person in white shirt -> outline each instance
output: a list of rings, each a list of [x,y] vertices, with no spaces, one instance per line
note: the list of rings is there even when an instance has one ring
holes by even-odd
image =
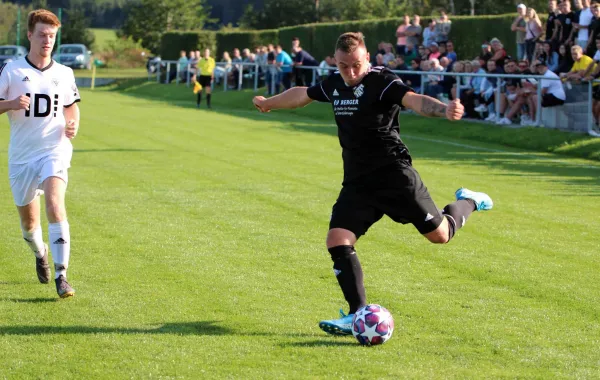
[[[574,24],[575,27],[578,31],[577,36],[576,43],[583,48],[587,47],[589,36],[589,27],[591,24],[593,17],[594,17],[590,8],[590,0],[581,0],[582,9],[579,15],[579,22]]]
[[[51,56],[60,23],[56,15],[46,10],[36,10],[28,14],[28,38],[31,46],[29,54],[25,57],[6,64],[0,68],[0,114],[7,113],[10,125],[9,162],[9,176],[12,193],[20,218],[23,237],[36,257],[36,271],[40,282],[48,283],[51,275],[48,261],[49,249],[43,240],[40,219],[40,194],[44,193],[50,245],[55,269],[55,282],[58,295],[62,298],[73,296],[75,292],[67,281],[67,271],[70,255],[70,231],[65,208],[65,196],[68,180],[68,174],[73,148],[70,140],[76,137],[79,127],[80,112],[76,103],[81,100],[72,70],[52,60]]]
[[[566,95],[561,81],[558,75],[548,69],[546,61],[538,60],[533,65],[538,74],[546,78],[541,80],[539,83],[542,95],[541,106],[543,108],[563,105],[566,99]],[[537,115],[537,94],[534,93],[530,96],[531,100],[528,104],[529,107],[533,109],[532,115],[532,120],[536,120],[534,115]]]

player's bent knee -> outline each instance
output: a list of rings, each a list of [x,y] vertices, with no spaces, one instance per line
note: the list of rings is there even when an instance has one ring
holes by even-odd
[[[334,228],[329,230],[326,241],[327,249],[334,247],[339,246],[351,246],[356,243],[357,239],[354,233],[348,230],[340,228]]]
[[[450,240],[450,234],[449,230],[445,224],[442,224],[435,230],[429,233],[423,235],[432,243],[437,244],[445,244],[449,242]]]

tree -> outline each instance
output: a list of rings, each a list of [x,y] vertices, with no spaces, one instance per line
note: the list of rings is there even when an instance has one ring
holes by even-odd
[[[65,16],[63,19],[61,31],[61,44],[74,43],[84,44],[87,47],[91,49],[95,40],[95,35],[88,29],[90,22],[85,16],[84,10],[79,7],[77,7],[65,10]]]
[[[204,0],[140,0],[139,3],[129,5],[127,11],[127,17],[121,30],[121,35],[130,36],[136,41],[141,40],[143,47],[155,52],[158,50],[162,35],[166,32],[174,30],[190,30],[201,29],[209,19],[209,11],[208,7],[204,5]]]

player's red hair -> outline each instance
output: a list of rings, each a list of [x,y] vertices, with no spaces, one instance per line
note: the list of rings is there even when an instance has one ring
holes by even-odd
[[[39,9],[33,11],[28,14],[28,31],[33,32],[35,28],[36,24],[40,23],[49,25],[57,27],[57,28],[61,26],[61,24],[57,16],[53,13],[47,10],[43,9]]]

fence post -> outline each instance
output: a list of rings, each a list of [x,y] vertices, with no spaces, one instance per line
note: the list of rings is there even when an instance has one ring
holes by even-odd
[[[314,68],[312,70],[312,79],[311,86],[314,86],[316,84],[317,70],[318,69]]]
[[[225,93],[228,89],[229,72],[227,71],[227,67],[225,64],[224,69],[225,69],[223,75],[223,89]]]
[[[157,73],[157,77],[156,82],[159,83],[160,83],[160,79],[162,63],[160,60],[158,63]]]
[[[190,85],[191,77],[190,72],[191,74],[191,64],[188,63],[187,67],[186,80],[186,86],[189,87]]]
[[[168,62],[167,64],[167,68],[166,75],[165,84],[169,84],[170,68],[171,62]]]
[[[497,84],[496,93],[494,101],[495,111],[496,116],[498,119],[500,112],[500,108],[501,88],[503,83],[503,79],[501,78],[497,78]],[[492,122],[494,121],[493,119]]]
[[[593,100],[592,96],[593,88],[593,83],[594,79],[592,79],[592,80],[588,82],[588,121],[587,125],[588,131],[588,135],[593,129]]]
[[[259,66],[256,62],[255,64],[255,68],[254,83],[254,92],[256,92],[258,91],[258,87],[259,71]]]
[[[541,106],[542,98],[542,94],[541,81],[542,80],[538,79],[536,91],[537,93],[537,99],[535,121],[535,125],[538,127],[542,126],[541,125],[541,118],[542,110]]]
[[[457,85],[456,90],[456,98],[460,100],[460,90],[462,82],[462,77],[460,76],[456,76],[456,81]]]
[[[276,76],[278,73],[274,70],[270,70],[271,80],[271,95],[275,95],[276,81]]]
[[[424,89],[425,85],[424,76],[425,76],[422,71],[420,75],[421,77],[421,81],[420,94],[423,95],[424,95]]]

